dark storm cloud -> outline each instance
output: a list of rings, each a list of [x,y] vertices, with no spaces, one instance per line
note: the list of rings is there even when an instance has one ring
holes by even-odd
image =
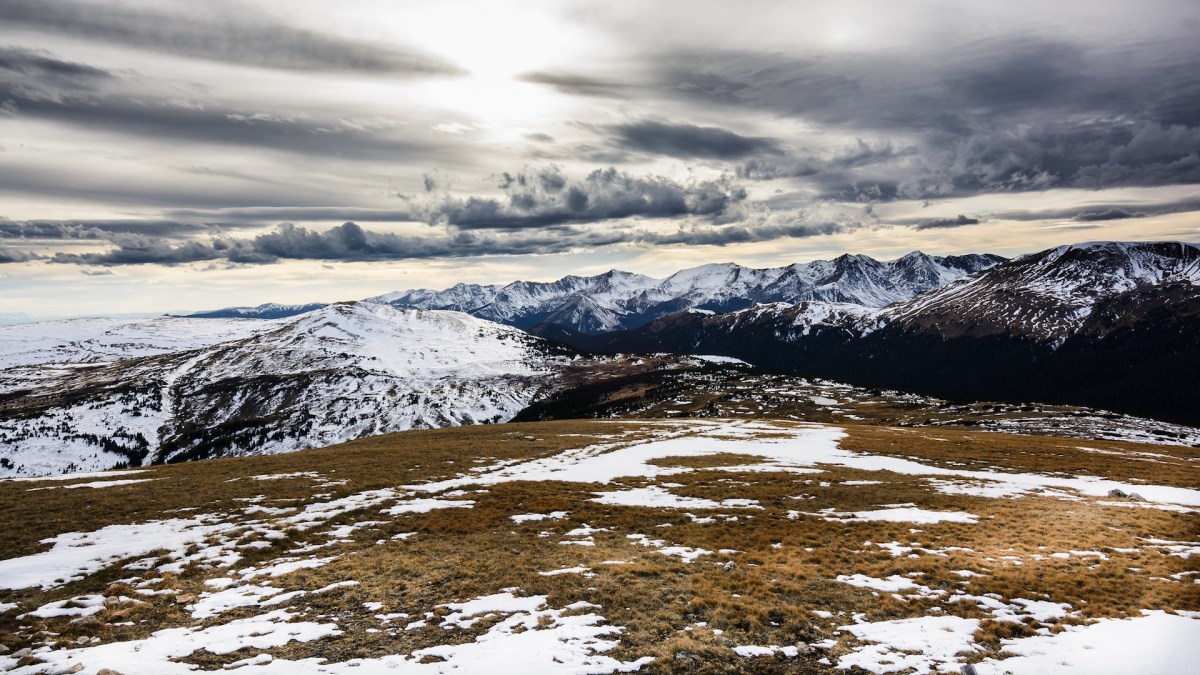
[[[258,224],[284,221],[301,222],[357,221],[364,222],[408,222],[422,219],[410,209],[379,209],[348,207],[298,207],[255,207],[204,209],[174,209],[167,212],[170,217],[186,221],[197,221],[216,224]]]
[[[47,87],[44,83],[32,84],[0,72],[0,103],[4,103],[10,115],[50,121],[88,129],[105,131],[143,138],[186,141],[196,143],[266,148],[299,154],[348,158],[401,159],[428,148],[427,144],[391,138],[385,133],[363,129],[344,121],[312,118],[305,114],[278,114],[271,112],[188,104],[172,99],[80,90],[76,87]]]
[[[686,158],[733,160],[756,154],[782,154],[780,146],[774,139],[745,136],[720,128],[646,120],[627,124],[614,125],[611,129],[619,146],[632,151]]]
[[[736,109],[750,107],[875,139],[879,152],[866,152],[859,163],[842,163],[801,156],[748,157],[738,171],[746,178],[811,177],[828,198],[853,199],[874,189],[884,199],[1067,187],[1096,189],[1117,186],[1154,186],[1200,182],[1200,51],[1200,42],[1179,40],[1098,48],[1026,36],[1007,36],[926,51],[845,54],[835,58],[796,58],[748,52],[682,53],[661,58],[655,84],[693,103]]]
[[[895,147],[890,141],[871,144],[859,138],[855,144],[825,157],[813,155],[763,158],[757,157],[749,159],[737,166],[736,172],[739,177],[755,180],[767,180],[791,177],[822,177],[832,185],[842,185],[851,180],[847,172],[865,167],[888,163],[917,154],[917,149],[913,147]]]
[[[1083,222],[1090,222],[1127,219],[1143,217],[1145,214],[1133,212],[1118,208],[1111,208],[1099,211],[1087,211],[1077,214],[1074,219]]]
[[[627,83],[605,80],[575,73],[555,72],[533,72],[520,75],[518,79],[525,82],[547,85],[561,92],[573,95],[619,98],[624,98],[632,93],[633,88]]]
[[[918,223],[914,228],[918,230],[950,228],[979,224],[981,221],[976,218],[972,218],[961,214],[954,218],[935,219]]]
[[[567,228],[551,233],[539,230],[492,233],[450,230],[426,236],[409,236],[368,231],[352,221],[322,232],[287,223],[251,238],[214,237],[207,241],[182,242],[131,234],[117,234],[111,238],[112,249],[100,252],[78,253],[56,252],[48,262],[103,267],[150,264],[167,265],[214,261],[242,264],[268,264],[286,260],[360,261],[471,257],[475,256],[544,254],[622,244],[643,246],[662,245],[724,245],[738,243],[820,235],[851,229],[858,224],[810,223],[797,220],[782,220],[751,227],[742,225],[724,226],[689,224],[672,231],[658,232],[641,229],[600,230],[585,228]],[[0,247],[0,262],[23,262],[42,258]]]
[[[460,73],[457,67],[430,55],[330,36],[293,28],[253,11],[245,3],[234,5],[194,3],[187,14],[171,14],[144,8],[135,9],[111,3],[100,5],[62,0],[6,0],[0,4],[0,22],[54,33],[195,58],[271,68],[306,71],[346,71],[394,75],[439,75]]]
[[[158,237],[181,237],[208,231],[209,227],[192,223],[170,220],[99,220],[67,221],[45,220],[17,221],[0,218],[0,239],[92,240],[104,240],[115,234],[140,234]]]
[[[108,79],[114,76],[107,70],[80,63],[63,60],[46,51],[15,46],[0,46],[0,70],[28,75],[44,80],[48,78],[76,84]]]
[[[507,193],[504,198],[476,197],[462,198],[446,197],[432,202],[414,203],[414,208],[430,224],[447,224],[463,229],[517,229],[546,227],[639,217],[658,218],[697,216],[719,221],[734,214],[747,197],[745,189],[732,180],[724,179],[683,183],[661,176],[637,176],[611,168],[593,170],[581,180],[570,180],[557,169],[528,170],[514,174],[501,174],[498,185]]]
[[[27,262],[28,261],[42,259],[42,256],[32,252],[13,248],[0,243],[0,264]]]
[[[1176,200],[1150,203],[1143,202],[1126,204],[1118,203],[1095,204],[1082,208],[1035,209],[1003,212],[990,214],[993,218],[1003,220],[1037,221],[1054,220],[1071,220],[1082,223],[1147,217],[1178,213],[1200,212],[1200,198],[1190,197]]]

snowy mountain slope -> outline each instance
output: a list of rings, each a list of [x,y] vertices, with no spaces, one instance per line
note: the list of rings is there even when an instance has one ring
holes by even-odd
[[[420,290],[391,293],[368,300],[397,306],[425,309],[452,309],[527,329],[542,323],[554,323],[578,332],[592,334],[641,326],[659,317],[690,308],[727,312],[765,303],[829,302],[879,307],[909,298],[995,265],[1004,258],[988,255],[940,257],[913,252],[893,262],[880,262],[866,256],[844,255],[832,261],[817,261],[778,268],[754,269],[728,263],[706,265],[681,271],[661,280],[615,270],[592,277],[569,276],[552,283],[516,282],[503,286],[458,285],[443,291]]]
[[[886,320],[905,329],[928,331],[933,329],[948,337],[1005,334],[1060,344],[1082,326],[1100,303],[1129,292],[1176,283],[1200,286],[1200,248],[1191,244],[1162,242],[1154,243],[1092,242],[1054,248],[1022,257],[997,266],[980,275],[954,283],[887,310]]]
[[[248,336],[272,327],[260,321],[240,320],[216,321],[175,317],[158,317],[146,319],[119,319],[99,318],[75,319],[4,326],[0,326],[0,369],[51,363],[98,363],[197,348]]]
[[[273,323],[256,322],[262,329],[257,334],[177,352],[135,358],[89,369],[55,373],[32,391],[0,402],[0,475],[41,474],[217,456],[279,453],[399,430],[507,420],[553,386],[557,370],[569,360],[564,353],[521,331],[460,313],[406,310],[375,303],[335,304],[294,318]]]

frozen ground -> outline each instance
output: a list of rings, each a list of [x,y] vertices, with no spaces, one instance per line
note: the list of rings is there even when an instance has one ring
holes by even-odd
[[[53,533],[38,550],[0,559],[0,644],[24,647],[0,654],[0,669],[23,675],[64,672],[185,673],[201,666],[250,673],[613,673],[648,667],[687,672],[692,659],[723,659],[734,672],[786,672],[791,669],[893,673],[955,672],[970,661],[981,675],[1008,673],[1179,673],[1200,662],[1200,619],[1196,587],[1200,542],[1176,534],[1196,521],[1200,489],[1130,479],[961,465],[953,452],[940,460],[847,448],[854,431],[834,426],[719,420],[642,423],[635,434],[619,422],[591,422],[574,446],[498,460],[436,460],[426,451],[395,455],[356,478],[352,467],[267,468],[222,482],[223,489],[248,491],[223,505],[204,499],[176,511],[86,531]],[[715,594],[662,627],[677,647],[640,642],[647,609],[631,612],[616,588],[651,576],[708,581],[681,594]],[[1035,567],[1068,579],[1122,573],[1165,590],[1136,612],[1097,610],[1064,581],[1062,594],[1009,582]],[[166,467],[143,471],[130,481],[105,474],[0,484],[15,494],[83,497],[119,490],[165,490],[188,479]],[[1004,542],[1005,521],[1050,524],[1025,511],[1073,509],[1081,534],[1055,532],[1042,542]],[[810,574],[785,597],[800,619],[747,609],[775,595],[770,583],[803,567]],[[1084,539],[1082,523],[1106,517],[1128,546]],[[461,594],[454,579],[490,576],[496,586]],[[1116,490],[1139,493],[1138,509],[1117,508]],[[546,561],[523,567],[522,548],[542,547]],[[387,479],[398,466],[421,471],[419,480]],[[820,588],[828,599],[808,607],[803,588]],[[379,571],[401,560],[405,576]],[[445,555],[452,571],[432,581]],[[131,631],[127,639],[110,639],[121,626]],[[825,550],[842,552],[814,563]],[[1133,606],[1105,597],[1111,607]],[[475,548],[492,541],[502,550]]]

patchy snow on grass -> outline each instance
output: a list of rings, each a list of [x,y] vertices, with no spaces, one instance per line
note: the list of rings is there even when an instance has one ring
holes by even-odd
[[[42,541],[54,545],[49,551],[0,561],[0,589],[19,589],[37,586],[46,589],[86,576],[122,559],[147,554],[157,550],[181,551],[192,544],[201,543],[210,536],[235,527],[226,523],[212,523],[212,516],[198,516],[190,519],[168,519],[128,525],[111,525],[92,532],[75,532],[61,534]]]
[[[590,569],[589,567],[579,566],[574,567],[564,568],[547,571],[540,571],[537,573],[541,576],[556,576],[564,574],[583,574],[586,576],[596,576],[593,574],[589,575]]]
[[[550,519],[555,520],[565,518],[569,512],[565,511],[556,511],[545,514],[537,513],[520,514],[511,516],[511,520],[516,523],[535,522]]]
[[[691,472],[692,468],[658,466],[649,462],[672,457],[699,457],[725,453],[756,455],[781,466],[812,466],[808,454],[818,458],[829,452],[837,452],[837,441],[845,435],[840,428],[813,425],[784,429],[756,422],[722,422],[689,420],[660,424],[660,440],[631,444],[609,443],[568,450],[552,457],[486,468],[477,474],[438,482],[406,486],[410,490],[436,492],[471,485],[490,485],[520,480],[537,481],[562,481],[584,483],[608,483],[621,477],[636,476],[651,478]],[[756,438],[762,431],[782,431],[788,434],[789,446],[776,438]]]
[[[310,503],[300,512],[283,520],[284,524],[303,530],[316,526],[337,516],[351,511],[373,507],[396,498],[399,494],[393,489],[380,489],[360,492],[342,498],[321,502]]]
[[[38,652],[38,656],[47,662],[9,670],[14,675],[32,675],[36,673],[69,671],[76,664],[84,664],[90,674],[98,666],[131,675],[137,673],[153,673],[157,675],[179,675],[195,673],[195,666],[173,660],[202,650],[215,654],[228,654],[243,648],[268,649],[282,646],[293,641],[305,642],[342,634],[334,623],[290,622],[294,615],[284,610],[277,610],[269,613],[202,629],[190,628],[177,628],[161,630],[144,639],[109,643],[86,648]],[[0,668],[6,666],[4,657],[0,657]],[[267,672],[253,667],[249,672]],[[316,672],[315,666],[306,672]],[[274,672],[290,672],[282,669]]]
[[[951,670],[958,668],[957,655],[976,650],[973,636],[979,625],[979,620],[950,616],[928,616],[915,618],[840,626],[840,630],[848,632],[861,641],[875,643],[855,648],[851,654],[841,657],[837,663],[837,669],[846,670],[856,667],[878,674],[912,670],[917,673]]]
[[[7,478],[0,479],[15,482],[32,482],[55,481],[62,481],[92,478],[99,478],[112,479],[118,476],[126,476],[144,473],[153,472],[153,469],[138,469],[136,470],[106,471],[84,472],[53,476],[31,477]]]
[[[714,554],[706,549],[669,545],[663,540],[652,539],[642,534],[625,535],[635,544],[648,547],[655,548],[657,553],[668,556],[679,557],[685,564],[690,563],[701,556]]]
[[[908,506],[894,507],[867,511],[849,512],[839,512],[833,509],[826,509],[816,513],[808,514],[833,522],[908,522],[920,524],[934,524],[942,522],[971,523],[977,523],[978,517],[973,514],[961,512],[932,511]]]
[[[245,579],[249,579],[260,576],[278,577],[302,569],[310,569],[323,566],[337,559],[337,556],[322,558],[314,558],[298,560],[286,560],[261,568],[252,567],[239,570],[239,574]]]
[[[311,472],[298,472],[275,474],[267,474],[248,476],[246,479],[260,481],[268,481],[288,479],[299,478],[310,478],[317,479],[321,478],[321,473]],[[233,480],[240,480],[238,479],[230,479]]]
[[[737,646],[732,649],[739,656],[749,658],[753,658],[765,656],[773,656],[777,654],[790,658],[798,657],[799,649],[795,646],[764,646],[747,645],[743,646]]]
[[[934,479],[925,479],[938,492],[944,494],[974,496],[989,498],[1013,498],[1022,496],[1038,488],[1027,485],[1020,485],[1004,482],[989,480],[956,480]]]
[[[91,616],[103,610],[105,605],[105,595],[85,595],[64,600],[48,603],[18,618],[20,619],[26,616],[32,616],[42,618]]]
[[[915,591],[915,595],[921,597],[931,597],[941,595],[943,591],[934,591],[928,587],[917,583],[910,579],[899,575],[892,575],[884,579],[876,578],[861,574],[839,575],[836,580],[856,587],[870,589],[888,593],[898,593],[902,591]]]
[[[1143,616],[1130,619],[1103,619],[1086,626],[1068,626],[1063,632],[1053,635],[1003,640],[1003,650],[1017,656],[998,660],[988,659],[976,666],[979,675],[1001,675],[1005,673],[1019,673],[1023,675],[1120,675],[1131,673],[1142,675],[1175,675],[1194,671],[1200,658],[1200,620],[1158,611],[1143,611]]]
[[[152,481],[160,479],[145,478],[147,479],[131,479],[100,481],[94,481],[83,483],[78,483],[63,485],[55,485],[35,488],[31,488],[26,491],[34,491],[60,489],[95,488],[102,488],[140,483]]]
[[[207,619],[237,608],[253,606],[268,606],[281,603],[304,594],[304,591],[294,591],[285,593],[283,589],[269,586],[245,585],[226,589],[210,594],[206,594],[187,608],[194,619]]]
[[[597,496],[589,501],[612,505],[666,508],[711,509],[732,508],[744,508],[761,509],[762,507],[756,500],[735,498],[723,500],[719,502],[707,499],[679,496],[657,485],[612,492],[596,492]]]
[[[935,487],[947,493],[997,497],[1012,497],[1042,489],[1068,490],[1094,497],[1105,497],[1112,491],[1137,492],[1149,502],[1200,507],[1200,490],[1168,486],[1136,485],[1089,476],[1062,477],[1028,473],[970,470],[929,465],[908,459],[843,450],[837,443],[846,435],[842,429],[832,426],[799,424],[784,426],[762,421],[691,420],[659,424],[658,440],[623,445],[620,441],[564,451],[555,456],[524,462],[498,464],[458,478],[405,487],[414,491],[437,492],[472,485],[490,485],[519,480],[542,481],[556,480],[585,483],[609,483],[621,477],[635,476],[653,478],[691,472],[695,469],[677,466],[659,466],[650,462],[671,457],[700,457],[718,454],[748,454],[757,460],[737,470],[818,471],[826,464],[864,471],[884,471],[905,475],[935,477]]]
[[[458,508],[470,508],[475,505],[475,501],[471,500],[418,499],[414,499],[401,502],[394,506],[383,510],[382,513],[389,515],[397,515],[413,513],[427,513],[435,509]]]

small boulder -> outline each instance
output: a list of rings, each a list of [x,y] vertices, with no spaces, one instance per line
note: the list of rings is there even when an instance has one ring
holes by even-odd
[[[1108,496],[1116,498],[1127,498],[1128,494],[1123,491],[1119,489],[1114,489],[1109,491]]]

